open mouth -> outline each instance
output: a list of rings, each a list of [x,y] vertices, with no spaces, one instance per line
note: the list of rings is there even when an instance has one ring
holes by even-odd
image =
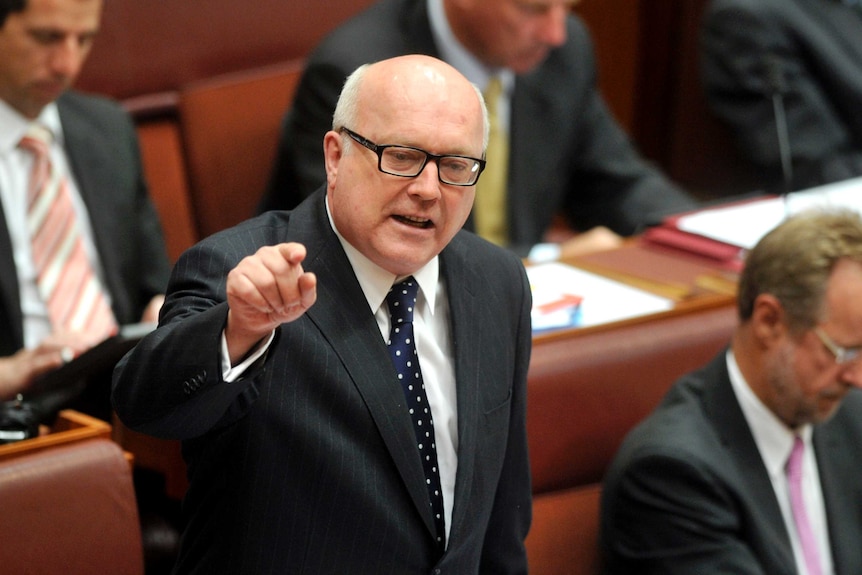
[[[421,229],[427,229],[432,227],[433,225],[432,221],[428,219],[399,215],[393,215],[394,219],[406,225]]]

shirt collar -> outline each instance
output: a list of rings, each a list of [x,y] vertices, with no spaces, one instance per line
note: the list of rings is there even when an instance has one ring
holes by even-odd
[[[7,154],[16,147],[32,123],[39,123],[51,131],[55,141],[59,146],[63,144],[62,128],[58,109],[55,102],[48,104],[41,112],[37,119],[33,121],[25,117],[0,98],[0,154]]]
[[[795,435],[801,436],[807,447],[811,446],[812,426],[807,424],[796,430],[791,430],[761,401],[751,389],[740,370],[732,350],[728,349],[726,357],[728,370],[733,390],[770,476],[784,476],[784,468],[793,446]]]
[[[432,35],[440,53],[441,58],[459,71],[471,82],[484,91],[491,77],[496,75],[500,77],[506,94],[510,94],[514,83],[514,73],[507,69],[492,69],[487,67],[461,44],[455,36],[447,20],[442,0],[427,0],[427,7]]]
[[[342,236],[336,227],[331,215],[327,194],[326,208],[330,226],[338,238],[349,260],[372,313],[376,312],[383,304],[390,289],[397,280],[403,279],[383,269],[365,256]],[[435,256],[430,262],[412,274],[419,285],[420,292],[424,297],[429,312],[434,315],[436,307],[437,284],[439,277],[439,257]]]

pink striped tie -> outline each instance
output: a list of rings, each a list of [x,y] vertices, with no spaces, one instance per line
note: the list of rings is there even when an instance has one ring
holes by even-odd
[[[804,443],[800,437],[796,435],[792,451],[786,465],[792,512],[807,569],[809,575],[822,575],[817,542],[810,524],[804,503],[802,486]]]
[[[53,328],[81,332],[97,341],[116,333],[118,326],[101,285],[87,257],[67,181],[52,165],[49,154],[49,144],[53,135],[42,126],[33,126],[21,140],[20,147],[32,153],[34,159],[28,190],[28,224],[32,245],[32,253],[39,293],[46,305]]]

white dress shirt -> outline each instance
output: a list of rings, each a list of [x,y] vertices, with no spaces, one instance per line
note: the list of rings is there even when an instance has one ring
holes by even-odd
[[[451,523],[457,462],[458,436],[456,391],[448,299],[444,284],[439,275],[439,263],[436,257],[413,275],[420,286],[413,320],[417,351],[426,392],[433,417],[438,463],[443,494],[446,541],[448,545]],[[390,317],[385,298],[393,284],[403,279],[385,271],[362,255],[339,234],[332,224],[350,261],[371,310],[374,314],[384,342],[389,340],[390,326]]]
[[[798,573],[808,575],[799,537],[796,530],[791,508],[789,490],[785,467],[793,446],[795,435],[799,435],[805,444],[803,463],[803,495],[810,524],[816,537],[823,575],[834,574],[826,515],[812,438],[812,426],[808,425],[796,430],[789,429],[752,391],[740,371],[732,351],[728,350],[726,359],[733,389],[770,477],[792,545]]]

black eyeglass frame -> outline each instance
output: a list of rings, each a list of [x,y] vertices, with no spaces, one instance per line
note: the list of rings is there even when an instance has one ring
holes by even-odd
[[[433,160],[437,164],[438,170],[438,180],[442,183],[449,185],[464,187],[476,185],[482,172],[485,168],[486,160],[463,155],[452,154],[436,155],[420,148],[398,144],[389,144],[383,145],[377,144],[346,127],[341,127],[340,131],[345,133],[352,139],[378,156],[378,170],[383,173],[399,177],[412,178],[418,177],[427,165],[429,160]],[[387,148],[401,148],[422,153],[426,157],[415,174],[409,175],[396,173],[384,170],[382,166],[383,154]],[[471,172],[475,174],[475,179],[469,183],[462,183],[447,181],[443,177],[439,162],[442,158],[455,158],[464,159],[476,162],[478,169]]]

